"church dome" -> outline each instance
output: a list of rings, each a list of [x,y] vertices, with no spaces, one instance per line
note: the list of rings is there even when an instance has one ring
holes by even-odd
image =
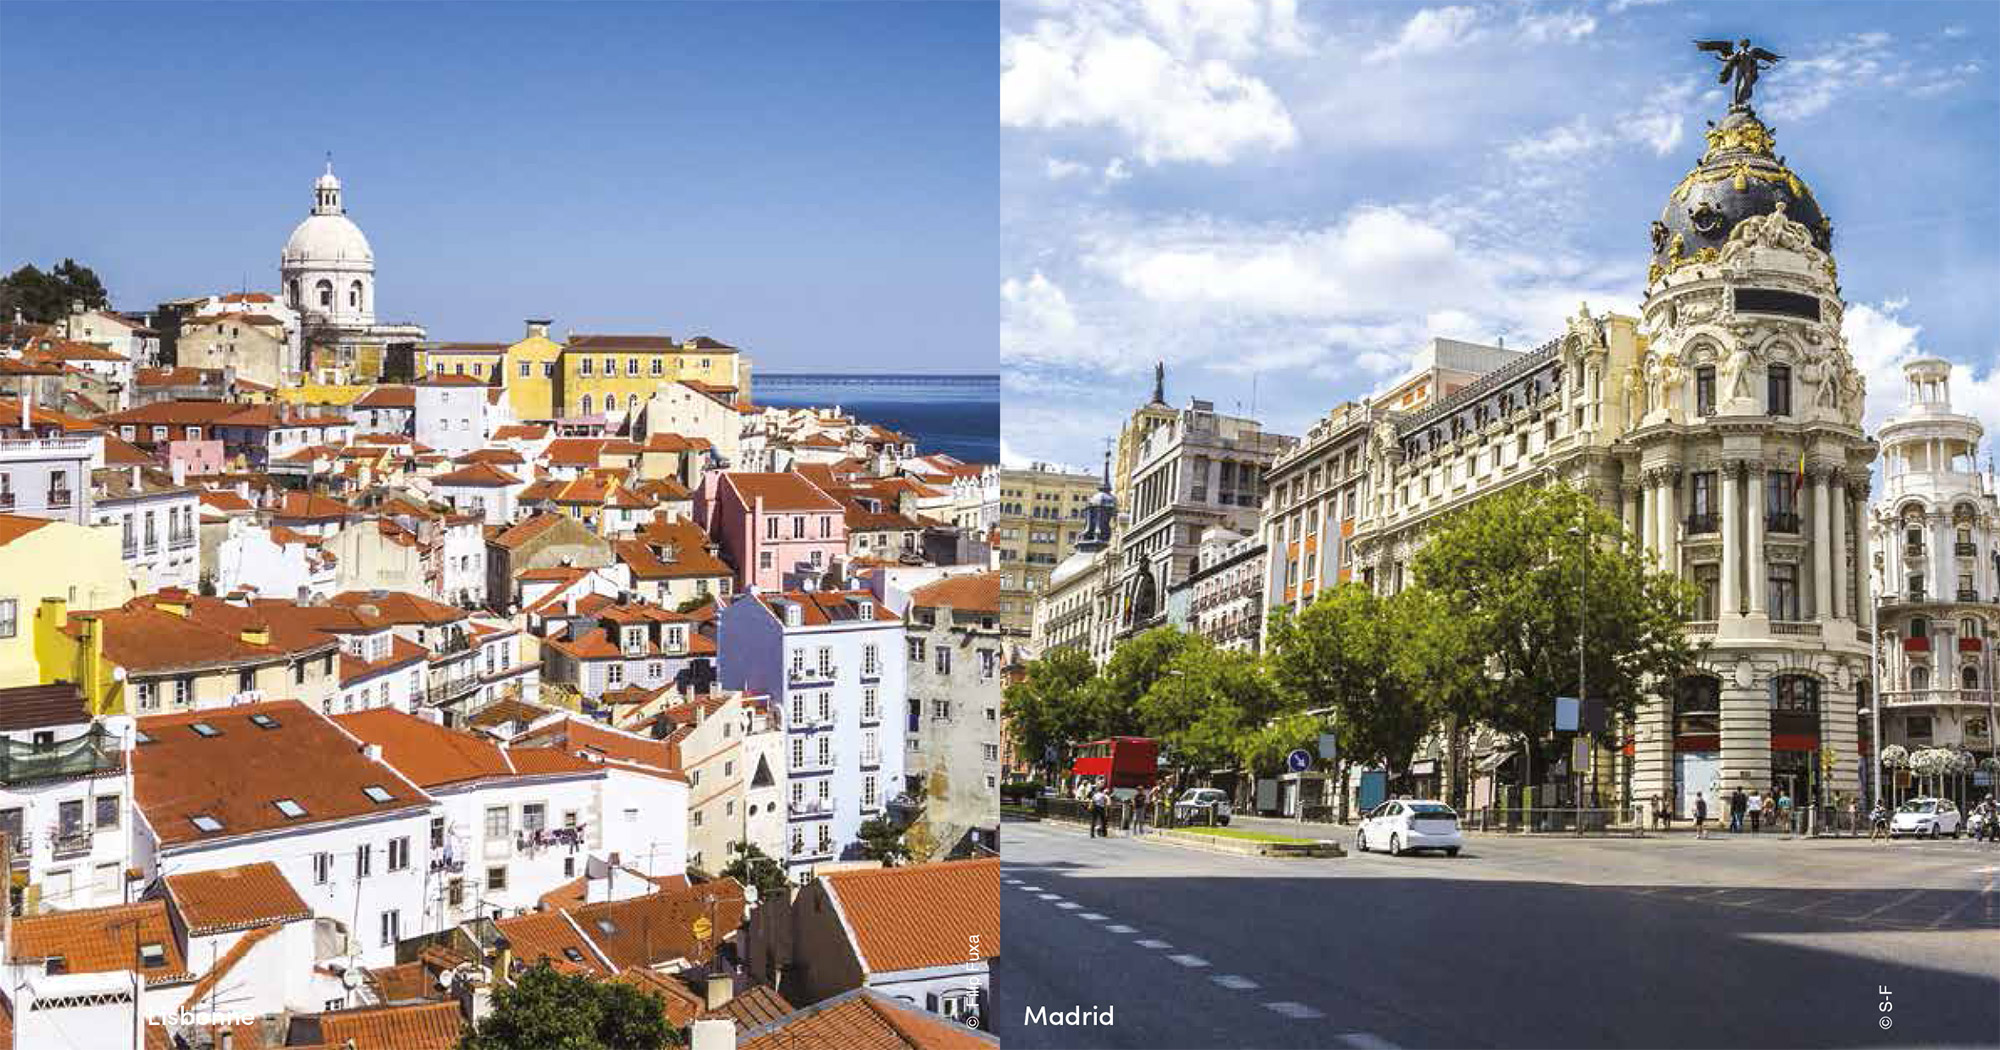
[[[1832,227],[1805,182],[1774,153],[1774,136],[1748,106],[1737,106],[1707,132],[1708,147],[1700,162],[1673,190],[1651,231],[1654,277],[1683,263],[1712,260],[1738,224],[1748,218],[1773,213],[1782,202],[1787,218],[1807,226],[1818,249],[1831,252]]]
[[[372,251],[364,234],[349,218],[339,214],[313,214],[295,228],[283,249],[282,260],[284,266],[310,268],[318,264],[372,265]]]

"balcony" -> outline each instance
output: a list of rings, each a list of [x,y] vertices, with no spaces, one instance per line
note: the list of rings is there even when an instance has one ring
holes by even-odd
[[[1903,649],[1907,652],[1929,652],[1931,648],[1929,637],[1910,637],[1903,640]]]
[[[1766,519],[1767,532],[1776,533],[1797,534],[1800,530],[1800,516],[1795,512],[1776,512],[1767,514]]]
[[[830,665],[823,667],[792,667],[787,669],[787,682],[794,685],[825,682],[831,684],[838,676],[838,665]]]
[[[1983,640],[1979,638],[1962,637],[1957,640],[1958,652],[1980,652],[1983,647]]]
[[[135,558],[138,554],[139,550],[139,546],[136,541],[128,540],[121,545],[122,557],[127,560]]]
[[[425,703],[429,706],[444,706],[463,699],[477,692],[481,686],[480,679],[475,675],[468,675],[438,684],[434,684],[427,687],[424,694]]]
[[[1986,699],[1984,690],[1953,689],[1894,690],[1884,691],[1881,695],[1882,705],[1886,708],[1945,705],[1969,705],[1984,707]]]
[[[1823,625],[1816,621],[1771,621],[1771,628],[1773,636],[1820,637],[1823,632]]]
[[[93,841],[92,831],[86,828],[78,828],[65,831],[55,827],[50,827],[49,834],[52,855],[55,860],[71,859],[86,856],[91,852]]]
[[[860,715],[860,723],[863,727],[880,725],[881,720],[880,707],[871,710],[865,708]]]
[[[874,665],[864,665],[860,673],[860,679],[864,682],[872,682],[879,681],[881,674],[881,665],[878,663]]]
[[[1956,593],[1956,600],[1960,602],[1977,602],[1979,599],[1976,591],[1972,589],[1959,589]]]
[[[16,506],[15,495],[11,492],[0,492],[0,511],[10,511]]]
[[[10,786],[42,780],[91,776],[118,772],[121,768],[121,753],[117,739],[109,734],[101,724],[93,727],[69,739],[41,746],[13,741],[0,742],[0,785]]]
[[[65,509],[73,506],[73,491],[68,489],[52,490],[48,493],[47,507],[51,509]]]
[[[1906,556],[1917,557],[1921,557],[1924,555],[1926,548],[1924,544],[1920,542],[1906,543],[1904,552]]]
[[[1961,541],[1954,544],[1954,554],[1958,556],[1976,556],[1978,552],[1977,545],[1971,542],[1965,542]]]
[[[794,861],[822,859],[831,859],[834,854],[833,844],[829,841],[814,846],[810,846],[803,842],[794,842],[788,853],[789,858]]]
[[[831,799],[808,799],[788,803],[787,812],[789,816],[799,818],[808,818],[830,816],[833,812],[833,803]]]
[[[1689,535],[1712,534],[1719,531],[1720,515],[1713,513],[1695,513],[1689,515],[1686,520],[1686,528]]]
[[[195,545],[197,536],[191,531],[179,531],[170,534],[168,543],[170,549],[177,550],[189,548]]]

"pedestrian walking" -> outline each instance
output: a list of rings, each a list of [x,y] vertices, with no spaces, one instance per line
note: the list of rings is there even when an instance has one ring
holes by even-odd
[[[1750,828],[1753,835],[1760,833],[1764,800],[1761,792],[1751,792],[1746,801],[1746,809],[1750,822]]]
[[[1785,837],[1789,839],[1797,833],[1797,829],[1793,820],[1794,812],[1793,801],[1788,792],[1782,792],[1779,797],[1777,809],[1778,813],[1778,818],[1784,829]]]
[[[1850,821],[1850,837],[1859,837],[1862,820],[1862,806],[1859,794],[1849,801]]]
[[[1870,813],[1871,830],[1868,838],[1872,841],[1879,837],[1887,841],[1889,829],[1889,811],[1883,803],[1878,802]]]
[[[1705,794],[1698,793],[1695,805],[1695,822],[1697,839],[1703,839],[1707,837],[1705,825],[1708,814],[1708,808]]]
[[[1763,808],[1762,817],[1764,825],[1769,829],[1775,832],[1778,828],[1777,819],[1777,799],[1775,789],[1763,795]]]
[[[1733,833],[1741,833],[1744,817],[1748,808],[1748,797],[1740,785],[1734,789],[1730,798],[1730,825],[1729,830]]]
[[[1144,835],[1151,805],[1151,789],[1147,787],[1141,787],[1134,796],[1133,803],[1132,832],[1135,836]]]
[[[1649,804],[1653,825],[1656,830],[1664,829],[1665,823],[1665,817],[1661,795],[1656,793],[1649,799]]]
[[[1108,837],[1108,812],[1110,801],[1110,795],[1100,784],[1090,797],[1091,837]]]

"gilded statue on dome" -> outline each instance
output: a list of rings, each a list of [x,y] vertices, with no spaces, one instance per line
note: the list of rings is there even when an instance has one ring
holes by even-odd
[[[1735,82],[1732,103],[1735,108],[1749,108],[1754,86],[1762,70],[1782,61],[1782,57],[1760,47],[1753,47],[1749,39],[1744,39],[1735,44],[1727,40],[1695,41],[1697,48],[1704,51],[1715,53],[1722,67],[1718,77],[1718,83],[1729,83],[1733,78]]]

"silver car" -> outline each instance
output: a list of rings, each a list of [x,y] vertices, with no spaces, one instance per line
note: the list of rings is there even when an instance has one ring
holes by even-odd
[[[1212,788],[1190,788],[1174,803],[1174,815],[1176,823],[1211,823],[1215,825],[1228,825],[1232,811],[1225,792]]]

